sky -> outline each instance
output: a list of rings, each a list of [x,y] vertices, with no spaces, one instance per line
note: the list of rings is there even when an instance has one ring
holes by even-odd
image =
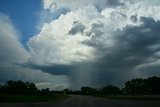
[[[160,17],[160,0],[82,0],[15,0],[17,1],[9,0],[1,0],[0,3],[0,83],[2,84],[9,80],[19,80],[33,82],[41,89],[44,88],[48,88],[56,90],[61,90],[65,88],[78,89],[83,86],[89,86],[97,88],[110,84],[120,87],[124,87],[124,83],[129,80],[135,78],[145,78],[153,76],[159,76],[160,74]]]

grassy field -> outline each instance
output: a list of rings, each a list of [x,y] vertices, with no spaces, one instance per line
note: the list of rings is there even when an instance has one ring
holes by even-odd
[[[0,102],[55,102],[64,100],[70,98],[70,96],[61,94],[57,95],[0,95]]]
[[[147,101],[160,101],[160,96],[97,96],[100,97],[113,100],[134,100]]]

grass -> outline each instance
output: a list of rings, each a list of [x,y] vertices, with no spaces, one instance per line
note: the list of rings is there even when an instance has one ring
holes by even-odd
[[[113,100],[133,100],[146,101],[160,101],[160,96],[97,96],[100,97]]]
[[[0,102],[17,102],[15,103],[22,102],[55,102],[64,100],[70,98],[70,96],[62,94],[58,94],[60,95],[0,95]]]

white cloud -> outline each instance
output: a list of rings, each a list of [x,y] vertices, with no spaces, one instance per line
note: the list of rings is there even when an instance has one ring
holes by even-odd
[[[146,5],[150,2],[148,0],[144,1],[125,1],[121,0],[121,1],[117,3],[124,3],[124,5],[119,5],[115,7],[107,7],[100,12],[97,9],[93,4],[100,3],[96,0],[84,1],[68,1],[60,0],[62,1],[56,0],[44,0],[44,9],[52,9],[52,6],[58,5],[71,6],[68,8],[77,7],[76,10],[72,10],[65,15],[61,15],[57,20],[54,20],[49,23],[45,23],[40,33],[32,38],[28,41],[28,45],[30,49],[31,55],[29,61],[37,65],[41,65],[64,64],[69,64],[73,62],[80,62],[89,60],[93,60],[93,59],[98,56],[94,56],[95,48],[88,45],[98,44],[103,46],[106,48],[114,46],[114,42],[115,42],[113,34],[118,29],[122,29],[127,26],[140,26],[142,23],[140,19],[141,16],[154,18],[156,20],[160,20],[160,14],[158,14],[160,10],[160,6],[153,3],[150,5]],[[75,21],[81,24],[85,27],[83,33],[78,33],[74,35],[68,34],[74,26]],[[92,29],[92,24],[101,24],[104,26],[99,29],[99,28]],[[64,6],[59,6],[57,7],[61,8]],[[110,0],[106,3],[112,2]],[[90,43],[87,45],[83,43]],[[80,4],[82,6],[76,6]],[[103,3],[104,1],[99,2]],[[98,36],[96,35],[101,34]]]
[[[1,13],[0,16],[0,81],[3,82],[4,82],[8,80],[20,80],[32,82],[39,84],[46,82],[51,84],[52,85],[44,84],[43,83],[43,87],[38,85],[36,85],[40,88],[48,87],[52,89],[56,89],[61,86],[62,87],[66,88],[69,86],[68,81],[69,81],[67,77],[62,75],[63,76],[55,76],[51,74],[43,72],[44,71],[39,70],[35,70],[30,68],[24,67],[20,64],[23,64],[28,63],[29,54],[24,48],[20,42],[19,39],[19,31],[14,27],[9,18],[9,17]],[[59,84],[58,86],[55,84]]]
[[[114,7],[118,5],[122,5],[122,3],[118,0],[100,0],[102,1],[96,0],[79,0],[81,1],[77,0],[43,0],[43,5],[44,9],[48,9],[52,12],[57,10],[61,8],[68,8],[72,10],[75,10],[81,7],[81,6],[88,5],[94,5],[100,10],[101,10],[106,7],[112,7],[112,6]]]
[[[83,41],[91,39],[91,37],[83,35],[82,35],[79,33],[75,34],[77,35],[72,35],[68,34],[69,32],[72,28],[75,21],[79,21],[86,26],[87,26],[92,23],[90,20],[95,21],[93,20],[94,18],[99,13],[95,14],[92,13],[96,11],[94,7],[92,7],[88,6],[83,8],[87,8],[88,11],[86,11],[84,9],[76,11],[77,12],[71,12],[65,15],[61,15],[58,20],[53,21],[49,23],[44,24],[44,25],[41,31],[38,35],[31,38],[30,39],[28,43],[28,45],[30,49],[31,54],[30,61],[36,64],[41,65],[48,65],[57,63],[60,64],[68,64],[75,61],[75,62],[79,62],[88,60],[89,59],[93,59],[94,57],[92,54],[94,50],[92,47],[87,46],[84,44],[82,44]],[[89,11],[90,11],[89,15],[88,12]]]
[[[101,79],[102,76],[105,81],[108,75],[112,76],[108,80],[113,81],[110,79],[116,78],[118,74],[120,75],[119,79],[124,78],[128,78],[133,77],[133,73],[127,71],[134,70],[139,66],[146,65],[149,66],[152,60],[152,66],[158,64],[155,63],[157,58],[151,55],[149,57],[148,53],[152,50],[156,51],[155,50],[159,49],[159,44],[154,45],[150,45],[154,40],[148,42],[151,42],[147,48],[142,44],[149,40],[149,38],[141,34],[142,33],[146,34],[148,32],[152,33],[154,28],[151,24],[146,25],[151,28],[145,28],[146,20],[151,20],[147,22],[156,23],[155,21],[160,20],[160,9],[159,2],[155,1],[151,2],[148,0],[120,0],[120,2],[112,3],[111,0],[93,0],[85,1],[87,0],[76,1],[70,0],[66,1],[62,0],[44,0],[44,9],[48,9],[52,12],[62,8],[68,8],[71,10],[66,14],[61,16],[56,20],[54,19],[48,23],[46,22],[41,29],[40,33],[29,39],[27,44],[30,52],[29,63],[39,66],[46,67],[51,66],[50,71],[46,71],[54,74],[53,68],[60,64],[64,65],[65,64],[69,65],[75,64],[78,68],[68,69],[72,72],[72,70],[77,71],[75,75],[65,73],[71,78],[74,79],[73,84],[77,84],[76,82],[80,83],[78,85],[82,84],[79,82],[85,75],[84,81],[88,81],[88,84],[91,84],[92,76],[91,76],[94,72],[94,70],[97,70],[97,74],[99,74]],[[95,68],[91,69],[93,66],[89,67],[77,65],[75,62],[81,62],[77,64],[81,64],[87,61],[94,62]],[[37,84],[42,87],[46,85],[51,86],[52,82],[45,81]],[[139,52],[136,50],[141,44],[145,49]],[[153,18],[153,20],[143,18],[143,22],[141,17]],[[66,83],[61,86],[66,87],[70,84]],[[99,12],[97,5],[99,5],[101,9]],[[123,71],[123,73],[117,73],[117,71]],[[105,4],[104,1],[107,1],[109,5]],[[147,69],[147,66],[143,66],[143,68]],[[141,28],[143,29],[136,30],[136,28]],[[144,54],[144,57],[140,56]],[[145,60],[146,58],[146,62],[142,62]],[[65,67],[64,69],[63,74],[65,71]],[[93,61],[98,62],[98,64]],[[56,87],[61,87],[57,85]],[[65,76],[62,80],[64,80]]]
[[[0,16],[0,60],[1,58],[0,63],[0,67],[11,66],[13,66],[13,64],[19,64],[27,62],[29,55],[28,53],[24,48],[19,41],[19,39],[18,32],[12,24],[9,18],[5,15],[1,13]]]

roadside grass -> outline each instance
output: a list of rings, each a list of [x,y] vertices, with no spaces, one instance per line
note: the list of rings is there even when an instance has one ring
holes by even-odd
[[[0,101],[1,103],[5,102],[9,102],[7,103],[12,102],[10,103],[16,102],[14,103],[23,102],[21,103],[26,102],[56,102],[65,100],[70,98],[70,96],[62,94],[50,95],[3,95],[5,94],[2,95],[1,93],[0,97]]]
[[[112,100],[131,100],[144,101],[160,101],[160,96],[108,96],[102,95],[104,96],[97,96],[100,97]]]

